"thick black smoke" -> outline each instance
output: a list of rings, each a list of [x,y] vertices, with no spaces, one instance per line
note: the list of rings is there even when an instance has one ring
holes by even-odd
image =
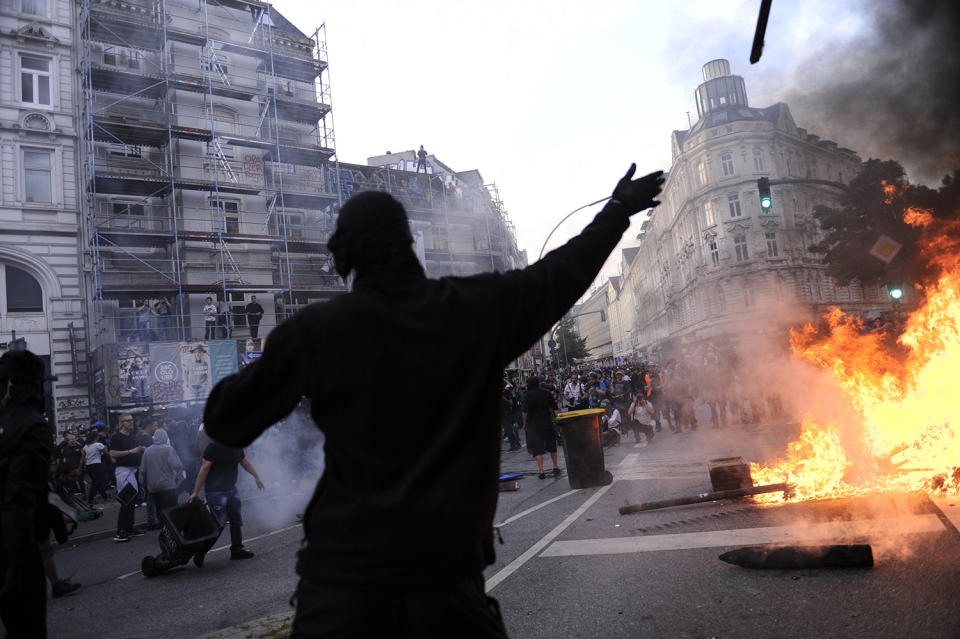
[[[933,185],[960,164],[960,3],[955,0],[882,0],[860,4],[864,19],[871,26],[861,36],[841,46],[834,43],[812,52],[790,84],[795,88],[781,98],[794,110],[796,121],[809,130],[856,150],[864,157],[890,158],[900,161],[908,171],[911,181]]]

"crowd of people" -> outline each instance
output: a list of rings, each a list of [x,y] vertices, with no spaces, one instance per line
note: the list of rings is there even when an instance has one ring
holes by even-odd
[[[734,366],[716,351],[709,351],[700,362],[688,357],[682,360],[672,359],[662,366],[646,363],[626,364],[618,368],[600,368],[574,367],[533,377],[535,386],[546,390],[552,398],[554,412],[602,408],[605,412],[600,421],[605,445],[615,445],[625,435],[632,433],[636,441],[651,442],[666,424],[670,431],[677,433],[698,430],[697,407],[702,406],[709,408],[711,428],[719,429],[734,424],[760,423],[768,419],[780,420],[785,417],[784,403],[778,393],[746,389]],[[509,452],[522,451],[520,431],[523,426],[525,399],[530,383],[514,377],[504,379],[502,395],[502,425]],[[543,454],[539,436],[526,432],[527,450],[535,457]]]

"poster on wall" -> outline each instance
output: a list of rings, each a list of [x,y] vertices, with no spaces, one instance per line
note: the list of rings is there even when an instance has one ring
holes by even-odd
[[[127,344],[119,346],[117,358],[120,403],[139,403],[149,399],[150,395],[148,377],[150,356],[148,344]]]
[[[183,376],[181,372],[181,343],[151,343],[150,349],[149,387],[151,396],[154,402],[166,402],[182,400],[184,396],[183,387]]]
[[[180,350],[180,364],[183,376],[183,398],[187,400],[201,400],[206,398],[211,388],[211,377],[209,353],[209,342],[192,342],[178,345]]]
[[[222,379],[238,371],[237,344],[237,340],[216,340],[209,342],[210,354],[211,380],[210,385],[211,389]]]
[[[238,361],[238,366],[242,369],[260,357],[265,342],[265,338],[248,338],[237,341],[237,348],[236,357]]]

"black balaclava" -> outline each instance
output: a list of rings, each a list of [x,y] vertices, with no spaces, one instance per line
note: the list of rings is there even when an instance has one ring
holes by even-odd
[[[530,390],[534,389],[539,388],[540,384],[540,379],[536,376],[532,376],[527,379],[526,385],[527,383],[527,389]]]
[[[12,404],[28,404],[37,407],[43,407],[43,383],[46,375],[44,362],[30,351],[9,351],[0,358],[0,410]]]
[[[343,205],[337,220],[337,227],[327,245],[334,258],[336,271],[344,279],[355,268],[359,273],[387,266],[399,266],[416,260],[411,248],[413,240],[405,210],[402,204],[386,192],[370,191],[353,196]]]

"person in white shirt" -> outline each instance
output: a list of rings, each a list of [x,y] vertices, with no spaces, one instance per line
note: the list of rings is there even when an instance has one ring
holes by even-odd
[[[566,406],[569,410],[573,410],[581,401],[584,392],[583,386],[579,381],[578,374],[573,374],[564,389],[563,394]]]
[[[91,480],[88,495],[88,501],[93,504],[97,493],[101,495],[104,501],[109,500],[106,492],[107,482],[102,456],[106,452],[106,447],[100,440],[100,432],[96,430],[89,433],[83,448],[83,467]]]
[[[217,306],[213,302],[212,297],[207,297],[202,310],[204,317],[205,334],[204,339],[207,340],[215,339],[215,333],[217,318]]]

